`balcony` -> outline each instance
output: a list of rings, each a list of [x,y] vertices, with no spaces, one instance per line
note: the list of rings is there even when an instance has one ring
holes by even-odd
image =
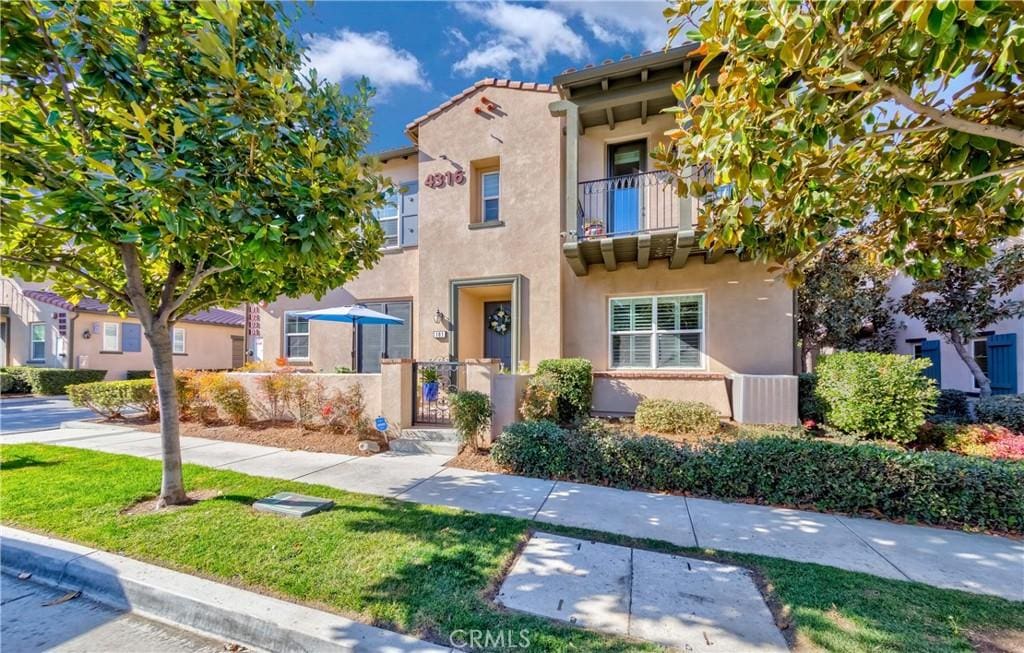
[[[674,174],[663,171],[653,171],[579,182],[576,189],[577,205],[575,229],[568,232],[563,251],[570,266],[578,276],[586,275],[590,265],[601,264],[611,272],[624,262],[635,262],[639,269],[647,268],[652,259],[668,259],[669,269],[682,267],[693,250],[704,226],[700,217],[706,197],[679,197],[677,187],[679,180]],[[709,179],[704,170],[693,173],[692,179]],[[708,262],[716,262],[720,255],[708,256]]]

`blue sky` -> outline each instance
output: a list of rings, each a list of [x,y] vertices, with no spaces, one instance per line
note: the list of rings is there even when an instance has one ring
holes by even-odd
[[[373,151],[408,145],[404,125],[484,77],[504,77],[526,81],[548,82],[567,68],[662,48],[668,31],[661,12],[666,2],[641,0],[595,1],[575,2],[362,2],[318,1],[313,5],[299,4],[301,14],[292,28],[309,49],[310,64],[323,76],[347,86],[364,74],[376,88]]]

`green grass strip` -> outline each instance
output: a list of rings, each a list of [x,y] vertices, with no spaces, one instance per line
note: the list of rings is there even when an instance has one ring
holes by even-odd
[[[41,444],[0,446],[0,518],[5,524],[39,532],[340,613],[365,622],[446,644],[448,634],[459,629],[530,631],[531,651],[638,651],[659,649],[499,609],[488,599],[531,528],[655,550],[699,556],[746,565],[760,574],[772,602],[791,619],[796,642],[835,651],[970,651],[970,634],[1024,629],[1024,604],[823,567],[752,555],[720,554],[523,520],[420,505],[310,485],[185,464],[185,479],[188,490],[216,489],[221,495],[177,511],[127,516],[121,510],[153,495],[161,474],[159,461]],[[281,490],[328,497],[337,503],[335,509],[299,521],[255,512],[250,503]]]

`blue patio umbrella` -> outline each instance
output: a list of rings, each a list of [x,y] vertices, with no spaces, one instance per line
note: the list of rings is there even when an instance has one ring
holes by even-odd
[[[403,324],[404,320],[400,318],[370,309],[363,305],[357,304],[338,307],[306,311],[296,314],[311,320],[320,320],[353,324],[351,359],[354,370],[356,367],[356,326],[361,325],[376,325]]]

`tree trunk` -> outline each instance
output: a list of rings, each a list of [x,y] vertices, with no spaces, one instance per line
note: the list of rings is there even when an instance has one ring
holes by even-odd
[[[973,376],[979,389],[979,394],[982,399],[991,396],[991,384],[987,376],[981,369],[972,355],[968,352],[963,339],[959,333],[950,333],[949,339],[955,350],[966,365]]]
[[[182,471],[179,424],[179,406],[174,375],[171,330],[168,324],[154,324],[145,334],[151,346],[156,379],[160,415],[162,454],[162,478],[159,505],[163,506],[187,503],[188,499],[184,487]]]

